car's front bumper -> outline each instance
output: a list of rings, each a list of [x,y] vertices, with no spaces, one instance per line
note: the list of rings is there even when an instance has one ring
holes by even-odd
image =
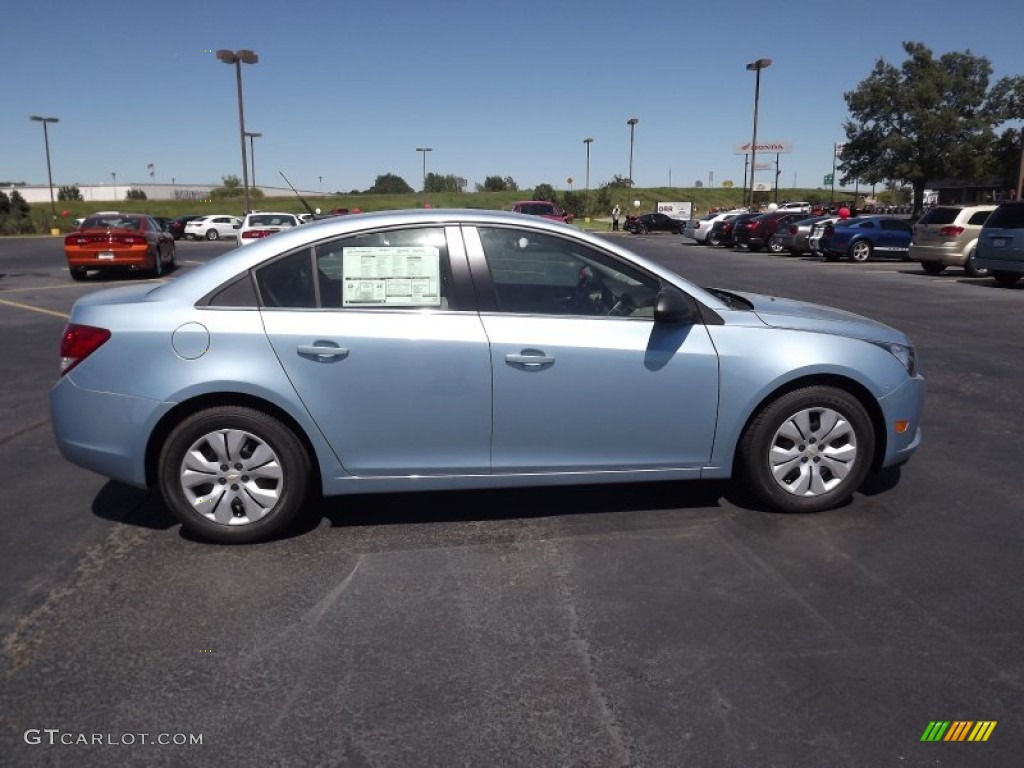
[[[880,466],[889,467],[901,464],[908,460],[920,445],[922,439],[921,426],[924,398],[924,378],[919,374],[908,379],[891,393],[879,399],[883,417],[886,443]],[[897,432],[897,424],[901,422],[906,422],[908,426],[903,432]]]

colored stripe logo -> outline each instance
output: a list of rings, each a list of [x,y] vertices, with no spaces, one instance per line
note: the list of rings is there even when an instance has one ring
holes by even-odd
[[[920,738],[921,742],[936,742],[940,741],[959,742],[967,741],[974,742],[988,741],[998,721],[931,721]]]

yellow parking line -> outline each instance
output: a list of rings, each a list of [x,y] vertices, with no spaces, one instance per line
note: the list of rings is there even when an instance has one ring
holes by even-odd
[[[18,302],[0,299],[0,304],[11,306],[17,308],[54,316],[67,320],[70,316],[67,314],[52,310],[36,307]]]

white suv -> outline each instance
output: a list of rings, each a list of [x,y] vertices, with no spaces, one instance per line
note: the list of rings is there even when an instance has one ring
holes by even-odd
[[[285,229],[299,226],[301,222],[295,214],[290,213],[257,211],[247,214],[237,234],[238,245],[243,246],[251,243]]]
[[[918,261],[927,274],[937,275],[943,272],[947,266],[962,266],[968,277],[983,277],[988,275],[988,270],[975,265],[973,257],[983,225],[997,206],[987,205],[960,206],[940,205],[927,210],[913,227],[913,236],[908,255],[911,260]]]

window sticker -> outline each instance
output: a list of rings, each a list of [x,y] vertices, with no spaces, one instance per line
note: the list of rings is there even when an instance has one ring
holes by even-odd
[[[344,278],[343,307],[365,307],[387,305],[440,307],[440,249],[429,246],[377,246],[373,247],[347,247],[343,249],[343,272]]]

